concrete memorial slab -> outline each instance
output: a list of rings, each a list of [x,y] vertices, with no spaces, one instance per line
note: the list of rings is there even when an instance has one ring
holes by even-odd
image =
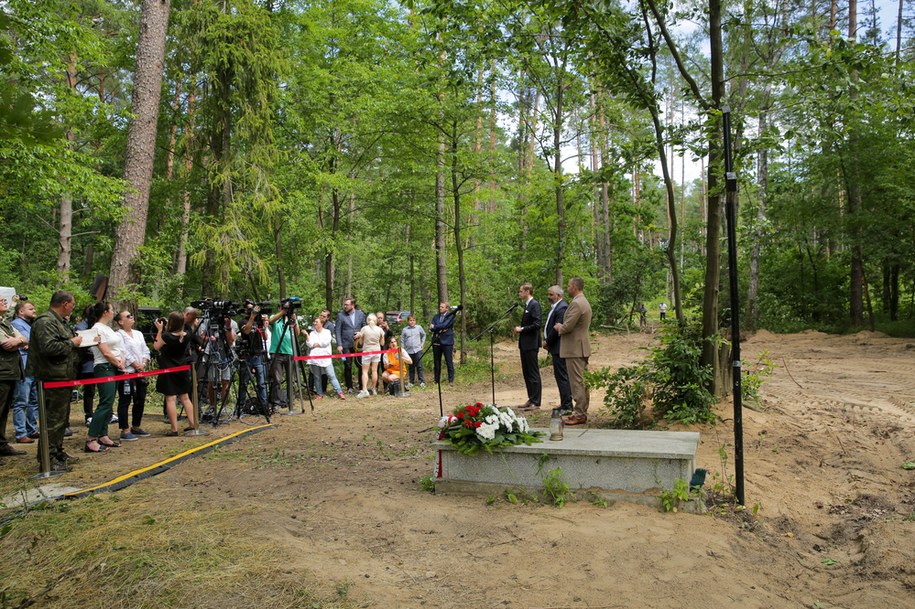
[[[589,491],[610,501],[622,500],[655,505],[662,491],[673,489],[678,480],[689,482],[695,468],[695,458],[699,440],[699,432],[640,431],[566,428],[563,441],[550,441],[548,431],[544,429],[544,441],[529,446],[521,445],[490,453],[482,452],[471,456],[461,455],[449,442],[437,441],[438,465],[436,492],[460,494],[492,494],[514,489],[538,492],[544,488],[543,479],[547,472],[558,467],[562,469],[562,478],[573,492]],[[684,506],[685,510],[696,510],[700,505]]]

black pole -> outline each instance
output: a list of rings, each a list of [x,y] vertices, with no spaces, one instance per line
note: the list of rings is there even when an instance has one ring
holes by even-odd
[[[739,304],[736,233],[737,177],[732,164],[730,126],[730,110],[726,105],[723,109],[723,125],[725,156],[726,198],[726,211],[728,246],[729,282],[731,314],[731,337],[732,341],[731,357],[732,361],[735,453],[735,471],[736,497],[739,504],[745,505],[743,437],[742,420],[742,378],[740,343]]]

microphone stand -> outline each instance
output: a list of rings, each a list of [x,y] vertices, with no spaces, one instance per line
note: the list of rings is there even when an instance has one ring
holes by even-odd
[[[510,307],[498,318],[494,321],[476,337],[471,338],[472,342],[478,340],[485,334],[489,333],[490,351],[491,384],[492,394],[492,404],[496,406],[495,391],[494,364],[494,334],[496,325],[506,318],[520,304],[516,303]]]

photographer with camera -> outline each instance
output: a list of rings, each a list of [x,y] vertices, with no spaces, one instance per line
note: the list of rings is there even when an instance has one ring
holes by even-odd
[[[203,367],[199,376],[206,379],[208,403],[213,407],[217,406],[216,387],[221,386],[219,402],[224,402],[227,398],[232,377],[234,357],[233,349],[239,332],[238,323],[230,317],[235,313],[231,301],[212,301],[208,300],[191,303],[204,311],[204,318],[197,327],[197,335],[204,344],[202,354]]]
[[[265,359],[266,349],[266,341],[265,329],[261,313],[262,305],[246,299],[245,304],[246,323],[241,327],[241,340],[236,342],[240,362],[237,412],[242,412],[248,384],[253,375],[257,397],[261,407],[266,409],[268,403],[267,394]]]
[[[281,301],[281,309],[268,319],[268,324],[271,329],[270,340],[269,391],[271,404],[276,408],[285,408],[289,407],[287,396],[281,392],[283,378],[290,366],[294,354],[293,343],[301,333],[297,320],[295,309],[299,308],[302,302],[300,298],[288,298]],[[288,385],[296,375],[294,367],[292,367],[292,377],[286,381]]]

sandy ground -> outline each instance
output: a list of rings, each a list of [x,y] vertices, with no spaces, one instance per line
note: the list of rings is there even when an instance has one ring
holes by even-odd
[[[419,480],[433,471],[432,430],[439,416],[438,394],[431,386],[408,397],[318,401],[314,415],[277,416],[275,428],[247,437],[117,493],[125,506],[135,497],[162,497],[159,507],[144,500],[144,513],[159,517],[170,510],[234,510],[251,515],[219,534],[248,537],[280,554],[288,574],[327,594],[359,607],[512,607],[516,608],[693,607],[915,607],[915,473],[900,466],[915,457],[915,342],[869,333],[841,337],[815,333],[780,336],[762,332],[742,344],[747,367],[765,350],[778,367],[763,387],[759,410],[744,410],[747,513],[666,514],[650,507],[618,503],[604,507],[582,500],[559,507],[432,494],[421,490]],[[161,416],[150,416],[146,428],[158,435],[82,461],[74,472],[56,481],[85,488],[246,426],[235,421],[206,438],[164,438]],[[702,433],[697,465],[710,471],[707,487],[733,476],[733,417],[730,399],[715,408],[721,418],[716,425],[689,427]],[[637,362],[649,335],[595,336],[592,368]],[[496,346],[496,358],[507,380],[497,380],[496,399],[501,405],[519,405],[525,398],[515,346],[504,342]],[[489,382],[443,388],[445,409],[492,397]],[[9,459],[0,470],[0,485],[6,490],[33,471],[33,456]],[[547,405],[558,399],[549,368],[542,371]],[[602,424],[601,394],[592,395],[593,425]],[[38,604],[65,607],[65,594]],[[546,426],[548,413],[532,416],[534,425]],[[240,589],[236,606],[248,606]],[[185,606],[208,606],[204,599]]]

